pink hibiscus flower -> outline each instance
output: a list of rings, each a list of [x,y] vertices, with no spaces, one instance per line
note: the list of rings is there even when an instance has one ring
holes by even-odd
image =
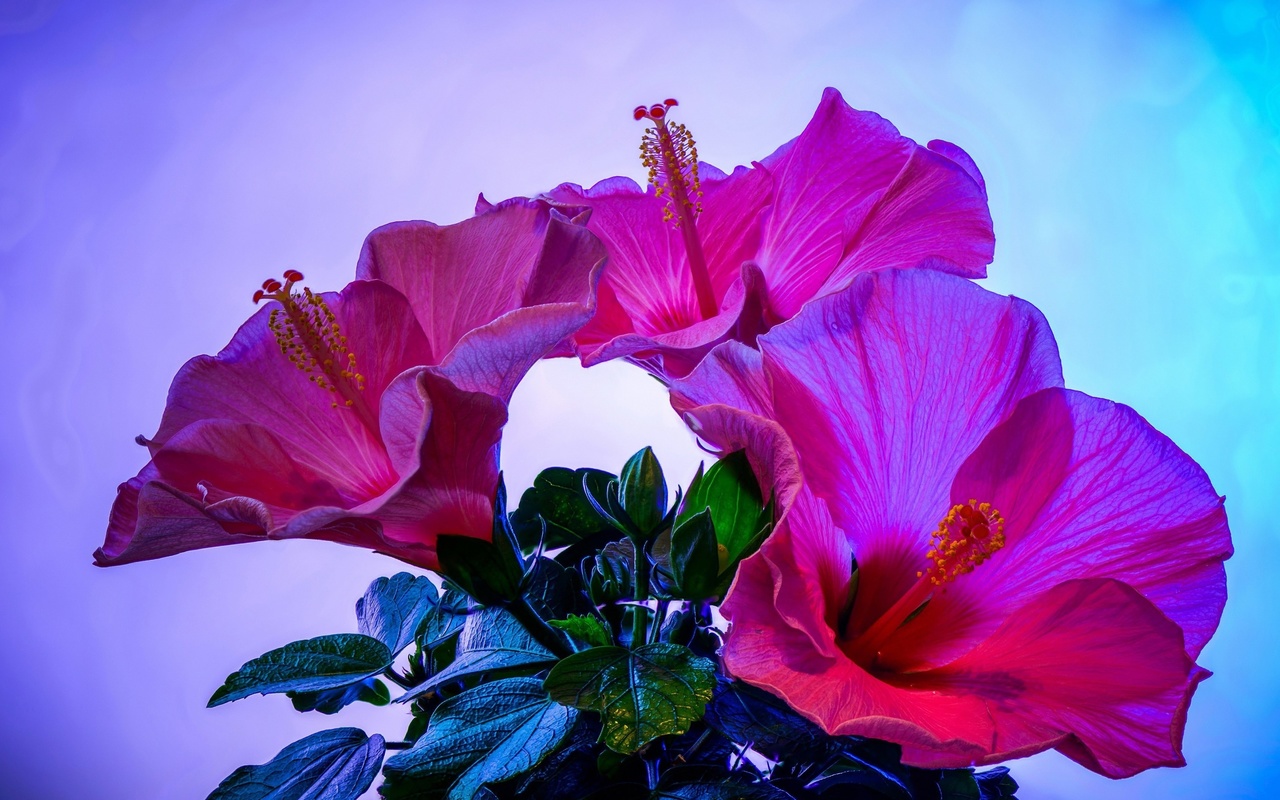
[[[845,291],[818,301],[759,339],[759,352],[731,343],[721,346],[693,374],[673,386],[673,402],[700,435],[726,451],[744,447],[790,508],[760,552],[743,563],[722,609],[732,624],[722,655],[730,673],[778,695],[830,733],[876,737],[901,744],[905,762],[927,768],[985,764],[1055,748],[1094,771],[1120,778],[1159,765],[1183,765],[1182,733],[1191,694],[1207,673],[1194,661],[1216,628],[1226,598],[1223,562],[1232,552],[1223,503],[1198,465],[1130,408],[1062,388],[1057,348],[1043,317],[1031,306],[939,272],[896,270],[861,276]]]
[[[636,110],[636,118],[653,122],[643,141],[642,158],[650,173],[647,191],[628,178],[610,178],[588,189],[565,183],[548,194],[555,201],[592,207],[588,227],[606,243],[611,263],[601,283],[598,315],[574,337],[585,366],[625,356],[665,380],[686,375],[716,343],[731,337],[749,343],[773,324],[791,317],[809,300],[842,289],[858,273],[892,267],[929,267],[970,277],[984,277],[995,243],[982,176],[966,152],[942,140],[919,146],[878,115],[851,109],[835,89],[827,89],[812,121],[799,136],[760,162],[726,174],[699,160],[689,130],[667,119],[675,100]]]
[[[103,547],[94,554],[97,565],[109,565],[156,558],[188,550],[266,539],[316,538],[369,548],[422,567],[436,568],[436,534],[491,535],[500,433],[514,386],[535,361],[560,347],[591,316],[603,248],[584,226],[543,202],[515,199],[453,226],[401,221],[371,232],[361,253],[356,280],[339,293],[316,294],[295,288],[302,275],[289,270],[283,282],[270,280],[254,298],[272,301],[245,323],[217,357],[199,356],[186,363],[174,380],[157,435],[143,440],[152,458],[136,477],[120,486]]]

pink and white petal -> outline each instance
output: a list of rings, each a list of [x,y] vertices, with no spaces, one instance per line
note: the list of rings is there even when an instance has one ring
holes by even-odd
[[[203,503],[160,481],[158,471],[149,463],[137,476],[119,487],[117,498],[113,505],[105,543],[94,554],[95,565],[110,566],[160,558],[191,550],[255,541],[265,537],[265,529],[261,527],[262,519],[255,520],[258,524],[224,523],[211,517],[205,512]]]
[[[772,399],[760,351],[738,341],[730,340],[716,346],[700,363],[696,369],[684,378],[674,381],[670,386],[670,398],[673,408],[682,415],[700,406],[717,404],[725,405],[765,417],[773,417]]]
[[[422,221],[393,223],[379,228],[368,235],[357,266],[357,277],[383,280],[404,293],[431,345],[436,364],[445,358],[464,335],[520,307],[550,303],[591,305],[593,293],[591,274],[603,257],[603,251],[588,233],[546,202],[519,198],[499,204],[485,213],[453,225],[441,226]]]
[[[1182,736],[1188,704],[1198,682],[1208,675],[1186,654],[1181,629],[1132,587],[1117,580],[1089,579],[1065,581],[1031,599],[1008,618],[992,635],[959,660],[935,670],[895,679],[908,688],[981,698],[995,724],[995,740],[989,752],[977,762],[958,759],[951,752],[909,747],[904,750],[904,762],[927,767],[953,767],[1001,761],[1056,747],[1085,766],[1113,778],[1127,777],[1155,766],[1183,766]]]
[[[994,732],[980,699],[906,690],[884,683],[863,670],[835,647],[834,632],[825,626],[803,631],[779,614],[775,604],[775,572],[760,552],[741,563],[733,588],[721,609],[732,623],[721,654],[728,674],[773,693],[830,734],[867,736],[937,751],[956,753],[957,760],[975,761],[988,751]],[[814,638],[825,639],[827,646],[815,648]],[[807,579],[817,581],[816,575],[802,575]]]
[[[210,419],[185,426],[156,451],[153,462],[165,482],[189,494],[195,494],[204,483],[217,486],[221,497],[242,496],[251,497],[275,508],[299,510],[318,505],[355,506],[377,496],[396,483],[397,477],[383,451],[377,451],[381,458],[380,469],[373,471],[365,469],[367,465],[352,463],[344,465],[340,448],[318,454],[290,447],[266,427],[249,423]]]
[[[844,288],[856,274],[877,269],[921,267],[935,269],[971,278],[985,277],[985,268],[994,256],[994,236],[985,194],[961,165],[924,148],[916,147],[892,183],[853,209],[845,223],[844,250],[826,281],[814,294],[818,297]],[[793,315],[810,297],[794,293],[789,286],[770,292],[775,311],[785,317]]]
[[[701,203],[702,210],[697,219],[697,231],[706,260],[710,278],[717,298],[722,299],[739,277],[744,264],[754,259],[760,248],[763,216],[772,201],[773,180],[768,170],[757,164],[754,168],[740,166],[727,176],[707,163],[699,165],[703,192]]]
[[[850,630],[859,631],[883,613],[915,580],[924,559],[929,535],[949,508],[951,482],[959,466],[985,436],[1025,396],[1048,386],[1061,386],[1061,368],[1052,334],[1039,311],[1021,300],[990,293],[964,279],[926,270],[891,270],[860,275],[848,290],[811,303],[801,314],[759,338],[777,419],[796,446],[807,485],[827,503],[835,523],[849,536],[870,584],[863,585]]]
[[[546,195],[553,201],[586,205],[592,209],[587,228],[602,240],[609,254],[609,263],[604,278],[638,334],[650,336],[686,328],[702,320],[680,230],[662,218],[665,201],[644,190],[631,179],[617,177],[604,180],[588,189],[572,184],[563,184]]]
[[[764,217],[759,262],[769,280],[776,306],[796,311],[825,282],[842,255],[846,217],[874,193],[888,186],[908,159],[915,143],[899,134],[892,124],[872,112],[854,111],[837,91],[828,87],[812,120],[798,137],[764,160],[763,166],[774,178],[773,204]]]
[[[437,569],[436,537],[442,533],[489,538],[492,532],[493,507],[499,472],[499,445],[502,428],[507,419],[506,405],[492,394],[462,391],[447,379],[428,369],[419,378],[431,405],[430,424],[421,446],[420,469],[389,491],[386,496],[353,510],[360,515],[379,520],[389,554],[430,569]]]
[[[216,357],[200,356],[188,361],[175,377],[158,433],[149,444],[154,454],[184,427],[202,420],[215,419],[259,425],[270,430],[292,452],[308,453],[313,458],[329,458],[335,469],[348,469],[354,464],[361,474],[379,474],[385,461],[377,430],[372,430],[362,415],[344,407],[334,407],[335,395],[311,382],[308,376],[283,355],[267,322],[273,303],[250,318]],[[356,281],[337,294],[321,295],[333,312],[366,381],[361,395],[374,412],[383,390],[402,370],[430,359],[430,350],[403,295],[380,282]]]
[[[1049,389],[1024,399],[1007,421],[989,435],[958,472],[951,498],[978,498],[991,502],[1004,515],[1007,544],[969,579],[956,584],[947,604],[940,604],[936,618],[917,620],[942,630],[968,630],[976,619],[964,609],[992,595],[1006,599],[1010,609],[1045,585],[1070,578],[1114,578],[1132,586],[1184,630],[1189,656],[1195,658],[1216,629],[1227,597],[1223,561],[1233,553],[1223,502],[1200,466],[1129,407],[1063,389]]]

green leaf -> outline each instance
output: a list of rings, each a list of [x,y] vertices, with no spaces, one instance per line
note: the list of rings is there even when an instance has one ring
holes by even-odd
[[[587,468],[575,470],[559,467],[544,469],[535,479],[533,486],[522,495],[518,508],[511,517],[520,544],[525,552],[532,552],[540,545],[552,549],[568,546],[610,528],[610,523],[598,514],[586,496],[584,484],[603,496],[607,483],[615,477],[607,472]],[[545,540],[542,539],[542,526],[536,523],[539,516],[546,523]]]
[[[296,711],[305,712],[314,710],[327,715],[336,713],[344,707],[355,702],[365,702],[375,706],[384,706],[390,703],[390,694],[385,684],[376,678],[369,678],[364,681],[344,687],[316,692],[287,692]]]
[[[667,488],[661,467],[650,447],[646,447],[630,458],[624,466],[619,477],[619,497],[622,508],[644,536],[655,532],[666,516],[668,499]]]
[[[478,602],[485,605],[494,605],[509,601],[519,596],[523,570],[521,565],[504,556],[502,549],[491,542],[471,537],[448,534],[442,534],[437,537],[437,553],[441,567],[441,573]]]
[[[594,558],[595,565],[587,577],[587,588],[590,599],[596,605],[604,605],[612,603],[620,599],[633,597],[635,588],[636,550],[634,543],[629,538],[606,544]]]
[[[983,800],[981,790],[972,770],[967,769],[940,770],[937,786],[941,796],[941,800]]]
[[[820,728],[798,714],[784,701],[765,691],[719,676],[713,699],[707,706],[705,718],[707,724],[730,741],[744,745],[749,743],[752,748],[773,761],[782,761],[794,752],[823,741],[827,738]]]
[[[741,784],[725,781],[710,783],[691,783],[672,788],[657,788],[650,796],[652,800],[793,800],[791,795],[766,783],[758,784]]]
[[[385,771],[388,781],[388,797],[414,796],[398,792],[398,785],[410,790],[415,780],[437,785],[451,779],[447,794],[448,800],[470,800],[484,785],[504,781],[531,770],[561,745],[570,734],[578,715],[576,710],[552,701],[536,679],[517,678],[486,683],[442,703],[433,714],[427,731],[411,749],[388,760]]]
[[[631,650],[615,646],[593,648],[567,657],[554,666],[543,684],[551,697],[561,703],[600,714],[603,721],[602,741],[613,750],[623,753],[634,752],[658,737],[683,733],[702,716],[715,687],[715,665],[709,659],[698,657],[685,646],[667,643],[654,643]]]
[[[394,658],[383,642],[361,634],[336,634],[291,643],[248,662],[227,678],[225,683],[211,697],[208,706],[213,707],[258,693],[263,694],[291,691],[298,692],[314,692],[346,686],[377,675],[391,665]]]
[[[394,656],[413,642],[416,631],[423,620],[438,604],[438,592],[434,584],[425,576],[414,576],[406,572],[401,572],[391,577],[381,577],[373,581],[356,605],[359,632],[383,642]]]
[[[446,591],[437,603],[422,619],[415,634],[415,639],[424,649],[431,650],[460,633],[468,612],[467,596],[461,591],[454,589]]]
[[[381,765],[385,749],[383,737],[376,735],[369,737],[357,728],[339,728],[314,734],[287,746],[273,759],[266,764],[240,767],[219,784],[207,800],[355,800],[369,788]]]
[[[569,635],[591,647],[613,645],[612,635],[608,627],[598,617],[590,615],[570,615],[566,620],[550,620],[548,624],[558,629],[566,631]]]
[[[710,511],[704,510],[677,523],[671,534],[669,555],[670,567],[680,598],[688,600],[704,600],[713,597],[716,593],[720,569],[717,536]]]
[[[398,698],[395,702],[406,702],[434,690],[447,683],[481,673],[508,671],[519,668],[536,670],[556,661],[556,656],[539,643],[510,612],[500,607],[486,607],[468,616],[461,632],[454,661],[443,670]]]
[[[677,520],[677,524],[710,507],[718,541],[725,549],[721,572],[725,571],[753,552],[763,538],[760,534],[763,526],[772,520],[765,513],[765,505],[760,488],[744,451],[737,451],[722,458],[703,474],[700,470],[691,483]]]

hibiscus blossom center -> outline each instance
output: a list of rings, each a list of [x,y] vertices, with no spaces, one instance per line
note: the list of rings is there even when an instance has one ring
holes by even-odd
[[[272,309],[268,318],[268,324],[282,353],[318,387],[333,395],[332,407],[350,409],[375,433],[378,429],[375,418],[364,399],[365,377],[359,372],[356,355],[351,350],[334,313],[322,297],[305,286],[301,292],[294,291],[294,285],[305,277],[296,270],[286,270],[282,281],[268,278],[253,296],[255,305],[265,299],[278,301],[281,307]]]
[[[957,504],[953,506],[932,535],[932,547],[926,555],[933,563],[926,573],[931,585],[940,586],[972,571],[1004,546],[1003,516],[988,503],[971,499],[967,504]],[[927,577],[925,572],[917,572],[917,578]]]
[[[926,556],[931,563],[924,569],[916,573],[917,581],[887,610],[866,629],[845,643],[844,649],[856,662],[869,666],[874,665],[881,649],[891,635],[915,618],[944,586],[973,571],[1005,545],[1004,518],[990,503],[971,499],[966,503],[953,505],[933,532]]]
[[[701,315],[706,319],[716,315],[718,308],[696,225],[702,207],[696,143],[685,125],[667,121],[668,111],[679,103],[670,98],[659,104],[635,107],[633,115],[636,120],[648,120],[654,124],[645,131],[640,147],[642,165],[648,170],[648,180],[658,198],[665,197],[664,220],[671,222],[681,233]]]

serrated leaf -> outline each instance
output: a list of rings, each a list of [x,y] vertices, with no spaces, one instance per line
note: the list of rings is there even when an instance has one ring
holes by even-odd
[[[465,594],[458,589],[447,590],[421,621],[415,635],[415,640],[425,649],[430,650],[460,633],[468,613],[468,600]]]
[[[654,643],[631,650],[620,647],[597,647],[566,657],[554,666],[543,684],[551,697],[561,703],[601,714],[603,722],[602,741],[613,750],[623,753],[634,752],[659,736],[683,733],[702,716],[715,687],[715,665],[709,659],[698,657],[685,646],[667,643]]]
[[[258,693],[263,694],[291,691],[300,692],[314,692],[346,686],[377,675],[391,665],[393,658],[386,645],[374,638],[360,634],[336,634],[291,643],[247,662],[237,672],[230,675],[209,701],[208,706],[213,707]]]
[[[669,556],[670,569],[680,598],[688,600],[704,600],[713,597],[716,593],[720,568],[717,535],[710,511],[704,510],[677,523],[671,533]]]
[[[385,684],[376,678],[370,678],[361,682],[338,688],[314,692],[287,692],[288,696],[296,710],[301,712],[314,711],[328,715],[336,713],[344,707],[355,702],[365,702],[375,706],[384,706],[390,703],[390,694]]]
[[[642,534],[648,535],[656,530],[666,516],[668,496],[666,482],[661,468],[651,448],[645,447],[630,458],[624,466],[619,476],[619,500],[623,509]]]
[[[525,578],[524,597],[539,616],[545,619],[561,617],[575,610],[581,610],[580,595],[577,584],[577,574],[549,557],[537,557],[530,566]]]
[[[363,597],[357,601],[356,608],[359,632],[383,642],[394,656],[413,642],[416,631],[424,619],[438,604],[438,592],[434,584],[425,576],[413,576],[405,571],[390,577],[381,577],[372,582]]]
[[[764,691],[717,675],[717,684],[712,701],[707,705],[705,719],[708,725],[730,741],[743,745],[750,744],[752,748],[771,760],[781,761],[791,753],[823,740],[826,736],[818,727],[792,710],[784,701]]]
[[[609,522],[597,513],[585,494],[584,483],[602,494],[607,483],[616,477],[607,472],[587,468],[575,470],[559,467],[552,467],[542,471],[535,479],[532,487],[524,492],[511,520],[521,546],[527,553],[535,550],[540,544],[548,549],[566,547],[611,527]],[[535,524],[539,516],[546,524],[544,541],[541,525]]]
[[[384,739],[376,734],[370,738],[357,728],[341,728],[317,733],[289,745],[266,764],[239,767],[209,795],[208,800],[355,800],[369,788],[381,765],[385,749]]]
[[[719,545],[725,546],[725,570],[750,554],[753,546],[758,547],[762,525],[766,522],[765,505],[759,485],[744,451],[736,451],[715,462],[705,473],[699,473],[690,485],[677,519],[677,524],[710,507]]]
[[[551,701],[537,679],[515,678],[482,684],[442,703],[433,714],[427,731],[411,749],[388,760],[385,771],[390,784],[399,784],[425,779],[431,783],[452,777],[447,794],[448,800],[470,800],[484,785],[504,781],[532,769],[558,747],[572,732],[578,711]],[[388,796],[396,796],[394,786]]]
[[[510,612],[500,607],[486,607],[468,616],[458,641],[456,657],[448,667],[395,700],[405,702],[435,690],[445,684],[480,673],[507,671],[518,668],[537,669],[554,662],[557,657],[539,643]]]
[[[612,635],[608,627],[597,617],[590,615],[571,615],[563,620],[550,620],[548,624],[567,633],[574,638],[591,646],[611,646],[613,642]]]

